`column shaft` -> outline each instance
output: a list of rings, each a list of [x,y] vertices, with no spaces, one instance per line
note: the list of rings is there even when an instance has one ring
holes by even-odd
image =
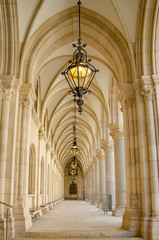
[[[111,194],[112,198],[112,206],[114,210],[115,204],[115,177],[114,160],[114,147],[112,142],[108,142],[108,141],[104,144],[103,148],[105,151],[105,156],[106,178],[106,194]]]
[[[19,171],[20,169],[19,176],[19,189],[18,193],[19,197],[18,195],[19,198],[23,198],[23,194],[24,188],[23,184],[24,178],[24,169],[25,165],[24,167],[25,161],[25,145],[26,129],[26,121],[27,111],[27,107],[26,103],[23,102],[22,107],[23,105],[22,110],[22,125],[21,138],[21,142],[20,159],[20,167]]]
[[[115,189],[116,203],[115,208],[113,212],[113,215],[117,216],[118,215],[123,215],[125,210],[126,198],[126,184],[125,165],[125,156],[124,139],[123,132],[122,128],[116,127],[118,128],[111,129],[111,135],[114,141],[114,148],[115,166]]]
[[[10,99],[4,99],[2,103],[2,113],[1,124],[0,141],[0,201],[4,202],[4,199],[5,183],[6,165],[7,149],[8,130],[9,123],[9,119],[10,103]],[[3,205],[0,205],[0,213],[2,216],[3,212]]]
[[[101,205],[102,199],[102,195],[105,194],[105,155],[103,150],[98,150],[96,154],[99,161],[99,185],[100,183],[99,188],[100,189],[99,196],[99,202]]]
[[[145,96],[146,116],[147,123],[148,141],[149,158],[150,176],[151,192],[152,212],[151,214],[153,218],[154,217],[159,216],[159,194],[158,169],[157,154],[156,143],[155,124],[154,117],[153,98],[153,90],[150,88],[146,89],[145,90]]]
[[[96,179],[95,183],[96,187],[95,186],[96,192],[96,204],[98,208],[99,204],[99,161],[98,160],[96,161],[95,170]]]
[[[93,199],[92,203],[95,204],[95,164],[93,164],[92,171],[92,179],[93,183],[92,181],[93,187]]]

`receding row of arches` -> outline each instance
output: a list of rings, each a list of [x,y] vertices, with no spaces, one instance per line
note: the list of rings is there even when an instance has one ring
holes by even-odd
[[[57,194],[58,189],[56,187],[58,180],[59,175],[58,170],[56,164],[52,165],[50,164],[46,164],[46,159],[42,156],[39,162],[38,161],[36,154],[36,150],[34,145],[33,143],[30,147],[29,157],[29,161],[28,186],[28,198],[30,199],[30,203],[29,208],[31,209],[37,207],[37,204],[40,205],[53,201],[53,194]],[[40,195],[40,203],[36,203],[39,193]]]

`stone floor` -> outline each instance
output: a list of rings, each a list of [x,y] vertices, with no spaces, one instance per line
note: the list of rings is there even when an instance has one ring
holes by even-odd
[[[49,211],[45,212],[41,217],[34,220],[32,228],[28,231],[79,231],[91,230],[96,231],[118,231],[122,230],[122,217],[117,217],[111,216],[111,212],[108,212],[108,214],[104,214],[103,210],[98,211],[98,210],[99,209],[84,201],[68,200],[67,200],[60,203],[55,207]]]

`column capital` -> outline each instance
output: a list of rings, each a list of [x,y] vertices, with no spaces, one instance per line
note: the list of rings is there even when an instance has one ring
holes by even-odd
[[[105,159],[105,154],[103,149],[99,150],[97,150],[96,153],[96,157],[100,160]]]
[[[145,102],[148,101],[153,101],[154,99],[155,94],[154,93],[154,87],[151,85],[143,85],[142,92],[142,96],[143,94]]]
[[[0,93],[2,96],[3,100],[5,100],[12,101],[15,95],[15,77],[13,76],[0,76]]]
[[[23,99],[28,99],[34,103],[36,99],[36,95],[34,90],[32,86],[32,84],[23,84],[20,89],[20,97],[25,98]]]
[[[123,125],[111,125],[109,126],[110,132],[110,136],[112,136],[113,140],[117,139],[124,138],[124,134]]]
[[[102,144],[102,148],[103,148],[105,152],[113,152],[114,150],[114,145],[112,140],[105,140],[107,141],[103,141]]]
[[[122,89],[118,97],[120,102],[123,104],[124,103],[134,102],[135,98],[135,96],[134,85],[130,83],[126,83],[128,84],[123,84],[122,87]]]
[[[23,106],[24,108],[28,108],[30,104],[30,98],[27,96],[20,96],[20,102]]]

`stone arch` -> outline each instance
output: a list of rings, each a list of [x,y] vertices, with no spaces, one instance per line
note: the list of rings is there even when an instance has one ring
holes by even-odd
[[[153,74],[155,75],[159,75],[159,6],[157,6],[154,16],[154,21],[153,36],[152,55],[153,53],[152,57],[153,61],[152,59],[153,65]]]
[[[36,32],[30,40],[28,41],[23,50],[23,55],[21,65],[21,71],[20,78],[25,80],[23,81],[26,83],[30,82],[34,83],[36,81],[38,69],[42,67],[48,56],[58,48],[77,39],[77,35],[76,22],[78,21],[77,16],[78,11],[75,6],[70,13],[70,10],[63,11],[60,15],[60,20],[57,16],[55,21],[54,17],[45,22]],[[84,25],[82,27],[82,35],[85,41],[91,46],[95,48],[100,52],[105,55],[109,63],[115,71],[117,76],[120,83],[127,82],[133,82],[134,76],[134,72],[133,57],[127,44],[125,40],[115,27],[105,19],[97,14],[87,9],[82,8],[81,15],[82,13],[82,24],[84,21]],[[61,23],[65,21],[65,26]],[[98,44],[100,38],[100,44]]]
[[[84,181],[83,168],[81,162],[80,162],[77,157],[77,164],[75,177],[74,181],[72,180],[71,169],[72,169],[71,166],[72,158],[69,158],[66,163],[65,161],[64,170],[64,195],[65,199],[78,199],[82,200],[84,196],[83,197],[84,189]],[[76,192],[70,192],[70,187],[72,183],[76,188]]]
[[[159,52],[157,49],[158,49],[159,32],[158,29],[158,1],[153,1],[150,0],[146,1],[142,1],[141,3],[141,7],[142,11],[141,12],[138,20],[139,24],[138,23],[137,38],[139,39],[137,49],[137,57],[138,69],[137,76],[139,77],[143,75],[146,76],[151,76],[154,74],[158,74],[159,72],[157,64],[158,60],[157,60]]]
[[[18,25],[17,18],[18,20],[17,6],[16,1],[10,0],[8,1],[1,1],[0,14],[0,40],[1,44],[0,45],[0,57],[1,61],[0,68],[0,74],[3,75],[13,75],[17,77],[18,75],[19,67],[19,63],[18,59],[19,55],[19,48],[18,29]]]

